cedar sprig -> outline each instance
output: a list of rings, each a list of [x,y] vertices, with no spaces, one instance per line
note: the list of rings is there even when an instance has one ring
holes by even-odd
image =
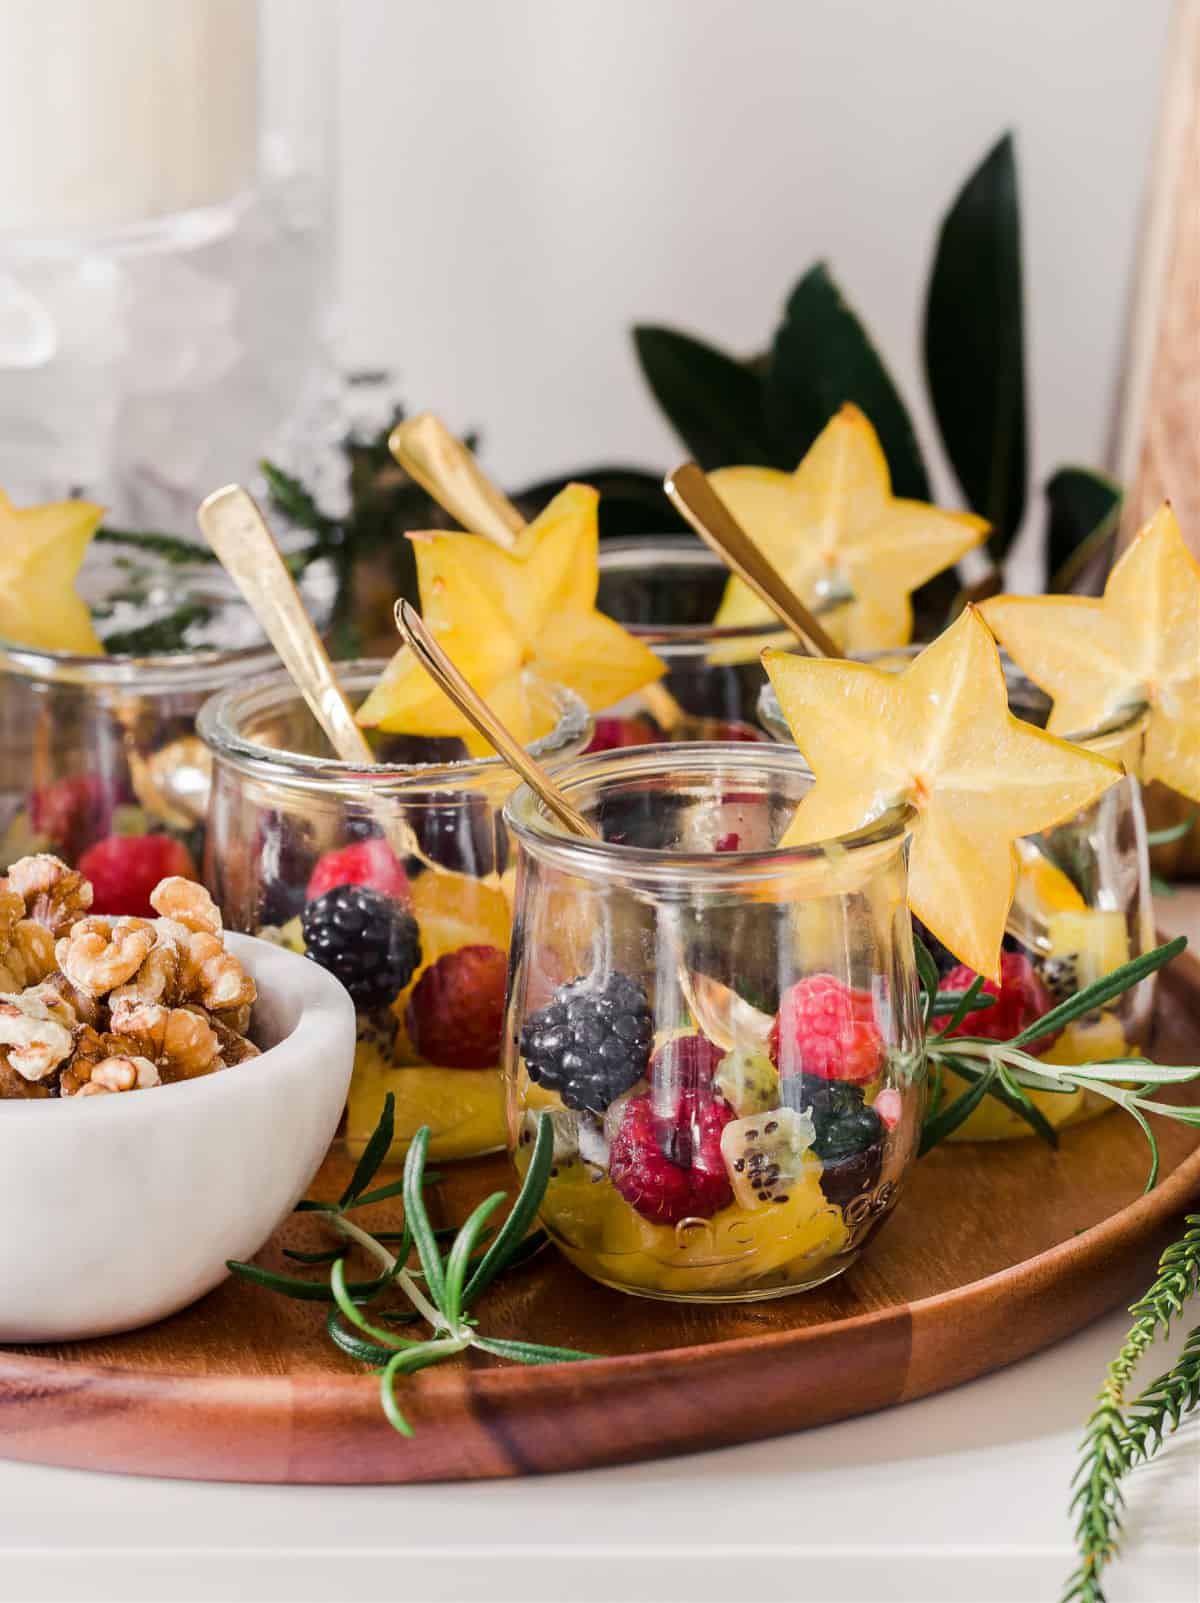
[[[1188,1415],[1200,1410],[1200,1325],[1191,1331],[1175,1363],[1126,1406],[1125,1394],[1135,1369],[1156,1339],[1166,1334],[1189,1300],[1200,1292],[1200,1215],[1189,1215],[1183,1237],[1164,1251],[1152,1286],[1130,1309],[1134,1321],[1116,1358],[1111,1363],[1095,1407],[1085,1427],[1080,1462],[1072,1483],[1075,1489],[1070,1508],[1076,1516],[1076,1539],[1081,1561],[1066,1583],[1062,1603],[1104,1603],[1103,1573],[1118,1551],[1124,1506],[1121,1482],[1134,1466],[1151,1458]]]
[[[272,1272],[252,1264],[231,1261],[227,1267],[244,1278],[287,1297],[331,1303],[325,1328],[342,1352],[371,1366],[380,1376],[382,1408],[391,1425],[405,1437],[414,1434],[395,1396],[397,1380],[473,1348],[493,1356],[528,1364],[580,1361],[594,1356],[577,1350],[486,1336],[469,1310],[499,1275],[529,1259],[546,1241],[543,1231],[532,1228],[553,1164],[552,1120],[540,1116],[528,1170],[507,1218],[495,1231],[488,1224],[507,1199],[506,1192],[491,1193],[457,1229],[435,1230],[424,1200],[424,1187],[437,1177],[425,1170],[430,1128],[422,1125],[410,1143],[401,1180],[370,1188],[394,1141],[394,1096],[388,1092],[381,1118],[342,1196],[335,1201],[304,1200],[296,1210],[317,1213],[343,1240],[327,1251],[287,1253],[294,1262],[329,1265],[328,1282]],[[398,1195],[404,1199],[404,1224],[400,1232],[370,1233],[348,1214]],[[346,1258],[352,1246],[373,1260],[379,1272],[373,1280],[352,1282],[346,1278]],[[380,1312],[369,1320],[362,1310],[394,1286],[409,1306]],[[394,1326],[422,1323],[428,1331],[418,1339],[401,1335]]]

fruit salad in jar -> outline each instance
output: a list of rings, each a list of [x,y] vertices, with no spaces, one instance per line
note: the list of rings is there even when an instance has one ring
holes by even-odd
[[[541,1119],[553,1125],[553,1162],[541,1207],[542,1222],[558,1246],[583,1272],[615,1288],[669,1300],[749,1300],[779,1296],[814,1285],[846,1269],[892,1206],[915,1151],[924,1085],[912,955],[903,900],[905,815],[897,813],[863,841],[792,856],[775,841],[811,779],[797,753],[715,743],[683,748],[608,751],[579,758],[559,777],[570,798],[600,831],[600,841],[567,837],[524,790],[505,809],[521,851],[508,1039],[509,1138],[518,1170],[527,1168]],[[714,848],[737,825],[738,847]]]
[[[253,617],[204,547],[168,537],[107,533],[103,543],[93,544],[104,510],[79,500],[16,510],[0,492],[0,870],[30,853],[53,853],[83,873],[94,888],[94,911],[103,915],[151,917],[149,894],[162,877],[200,874],[210,775],[209,754],[195,732],[196,712],[210,693],[269,666],[274,660]],[[326,574],[318,564],[304,578],[305,599],[318,619],[327,614]]]

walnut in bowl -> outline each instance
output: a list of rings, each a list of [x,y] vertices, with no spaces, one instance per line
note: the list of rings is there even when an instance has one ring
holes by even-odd
[[[9,876],[0,893],[0,960],[8,989],[0,1001],[0,1214],[11,1226],[0,1233],[0,1342],[63,1341],[135,1328],[172,1313],[212,1289],[225,1276],[227,1259],[252,1257],[303,1193],[336,1132],[349,1082],[356,1036],[353,1004],[334,976],[284,948],[212,927],[215,908],[169,881],[159,887],[158,920],[95,923],[84,902],[67,914],[40,903],[41,923]]]

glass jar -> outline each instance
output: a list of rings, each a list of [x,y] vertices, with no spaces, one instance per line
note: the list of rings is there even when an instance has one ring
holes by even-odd
[[[148,892],[165,873],[200,874],[211,767],[208,751],[195,734],[195,716],[210,694],[270,669],[277,660],[248,608],[216,562],[157,558],[143,549],[95,543],[90,550],[78,583],[111,654],[90,657],[47,652],[0,640],[0,871],[30,851],[48,850],[85,869],[95,881],[97,912],[149,915]],[[333,580],[324,563],[314,563],[301,584],[310,613],[320,620],[329,615]],[[150,844],[135,848],[128,841],[148,837]]]
[[[381,764],[367,771],[336,760],[289,675],[276,672],[217,695],[203,708],[197,727],[215,757],[204,875],[230,927],[278,939],[333,968],[354,996],[358,1013],[358,1041],[345,1130],[346,1146],[357,1156],[376,1127],[388,1090],[396,1095],[396,1161],[419,1126],[431,1126],[430,1154],[444,1161],[502,1148],[506,1133],[499,1058],[514,873],[500,811],[516,781],[500,759],[463,759],[459,740],[370,735]],[[529,747],[544,762],[574,754],[586,744],[591,724],[583,704],[569,691],[546,691],[556,723],[551,733]],[[387,665],[381,660],[338,664],[339,680],[352,702],[361,702]],[[353,886],[348,907],[334,893]]]
[[[664,1300],[708,1302],[768,1299],[819,1284],[849,1267],[895,1200],[917,1148],[924,1097],[925,1066],[906,887],[910,809],[901,808],[854,837],[799,849],[775,848],[812,779],[795,749],[701,743],[586,755],[558,772],[557,781],[604,838],[597,842],[567,835],[525,787],[504,810],[519,850],[506,1050],[509,1138],[518,1170],[526,1169],[541,1114],[554,1120],[555,1159],[541,1208],[542,1223],[572,1264],[613,1288]]]
[[[1047,1008],[1156,945],[1145,821],[1139,781],[1129,773],[1090,806],[1052,829],[1018,842],[1018,875],[1005,950],[1024,954],[1041,987],[1035,993]],[[1036,1055],[1061,1065],[1093,1062],[1139,1052],[1148,1044],[1155,986],[1152,975],[1105,1007],[1069,1025]],[[1139,707],[1105,727],[1072,735],[1072,742],[1115,760],[1130,759],[1145,726],[1146,709]],[[1004,1139],[1031,1135],[1027,1122],[988,1097],[952,1135],[951,1140]],[[1055,1127],[1109,1110],[1113,1104],[1085,1091],[1068,1094],[1031,1091],[1030,1097]],[[1049,715],[1050,700],[1006,660],[1011,710],[1021,719],[1043,728]],[[772,685],[766,685],[760,699],[760,721],[776,740],[791,745],[792,737]],[[917,928],[945,975],[955,966],[955,959],[918,923]],[[919,648],[877,654],[879,663],[903,668]],[[947,1100],[968,1087],[948,1070],[944,1095]],[[979,1015],[984,1034],[987,1014]]]
[[[597,715],[592,750],[660,741],[727,740],[761,741],[763,737],[757,725],[757,699],[765,678],[758,654],[762,627],[716,628],[713,623],[729,574],[721,560],[692,536],[677,535],[601,541],[597,607],[654,650],[667,664],[667,675],[656,684]],[[744,660],[711,660],[715,650],[733,654],[743,641],[749,653]],[[690,716],[680,722],[679,710]]]

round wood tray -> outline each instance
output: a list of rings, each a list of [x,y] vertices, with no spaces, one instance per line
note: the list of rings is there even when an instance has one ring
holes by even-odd
[[[0,1456],[60,1465],[198,1479],[305,1483],[382,1483],[498,1477],[602,1465],[764,1438],[920,1397],[1012,1362],[1070,1333],[1143,1288],[1183,1209],[1200,1195],[1200,1132],[1159,1120],[1163,1167],[1156,1192],[1140,1197],[1148,1160],[1144,1140],[1131,1120],[1118,1113],[1066,1133],[1057,1154],[1036,1141],[943,1147],[918,1164],[899,1208],[855,1269],[805,1296],[737,1307],[678,1306],[629,1298],[595,1285],[550,1251],[500,1281],[480,1305],[488,1334],[534,1339],[609,1355],[590,1362],[532,1369],[464,1358],[400,1383],[416,1440],[397,1437],[381,1415],[377,1381],[336,1350],[324,1335],[324,1309],[231,1280],[188,1310],[147,1330],[115,1338],[51,1347],[0,1349]],[[1155,1051],[1162,1061],[1197,1061],[1200,964],[1178,959],[1160,982]],[[471,1201],[514,1182],[505,1158],[451,1167],[435,1203],[447,1223],[463,1218]],[[285,1269],[281,1246],[314,1246],[321,1226],[302,1214],[286,1222],[258,1261]],[[347,1166],[331,1157],[312,1186],[312,1195],[337,1195]],[[1179,1094],[1200,1103],[1200,1085]]]

